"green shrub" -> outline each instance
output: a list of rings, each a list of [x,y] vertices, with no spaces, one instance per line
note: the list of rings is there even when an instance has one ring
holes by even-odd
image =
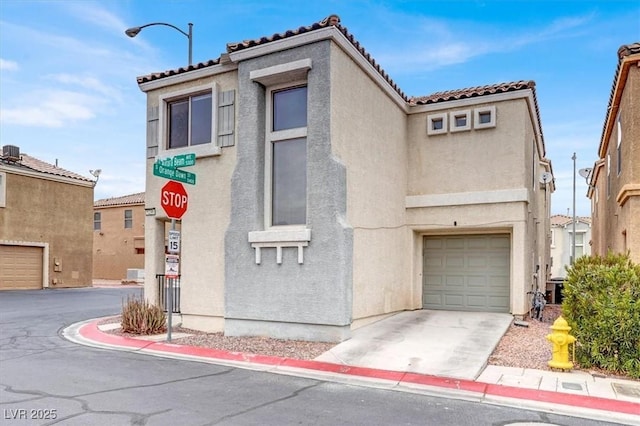
[[[567,269],[568,274],[564,284],[562,310],[564,317],[572,328],[571,332],[578,340],[576,347],[576,361],[585,368],[594,366],[614,372],[623,373],[635,378],[640,378],[640,265],[635,265],[626,254],[609,254],[605,257],[597,256],[585,256],[577,259],[573,266]]]
[[[134,296],[129,296],[123,304],[122,312],[121,327],[124,332],[143,335],[156,334],[166,331],[166,315],[160,307],[151,304],[145,301],[143,297],[137,298]]]

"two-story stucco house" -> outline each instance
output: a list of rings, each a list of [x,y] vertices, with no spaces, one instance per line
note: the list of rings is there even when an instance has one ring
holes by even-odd
[[[144,269],[144,248],[145,192],[98,200],[94,202],[93,221],[93,279],[127,280],[134,280],[143,274],[135,273]]]
[[[550,217],[551,233],[551,241],[550,250],[552,261],[550,279],[566,278],[566,268],[572,264],[572,255],[574,242],[573,235],[575,227],[575,258],[591,254],[591,219],[588,217],[576,217],[574,228],[573,217],[562,215],[554,215]]]
[[[160,189],[167,181],[152,174],[155,160],[189,152],[197,155],[196,165],[188,169],[198,177],[196,185],[185,185],[189,195],[188,210],[182,218],[181,307],[183,325],[190,328],[223,331],[228,335],[264,335],[292,339],[339,341],[349,338],[351,330],[402,310],[429,309],[493,311],[522,316],[528,311],[526,292],[536,285],[543,285],[549,262],[549,202],[554,182],[540,184],[540,175],[552,169],[545,152],[534,83],[525,80],[408,98],[333,14],[319,23],[267,37],[229,45],[218,59],[175,70],[138,77],[139,88],[148,96],[146,208],[156,208],[156,216],[146,217],[145,294],[155,302],[159,294],[154,276],[163,273],[166,219],[160,207]]]
[[[618,63],[614,78],[602,134],[598,150],[598,159],[595,163],[591,177],[588,195],[591,200],[593,227],[593,254],[604,255],[609,251],[628,253],[634,262],[640,262],[640,99],[640,42],[621,46],[618,51]]]
[[[75,173],[20,152],[17,146],[5,145],[0,156],[0,290],[53,288],[90,286],[92,282],[92,229],[91,217],[94,188],[94,181]]]

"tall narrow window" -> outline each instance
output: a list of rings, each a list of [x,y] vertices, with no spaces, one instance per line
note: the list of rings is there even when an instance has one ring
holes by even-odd
[[[101,230],[101,213],[99,212],[94,212],[94,230]]]
[[[132,210],[128,209],[126,210],[124,210],[124,227],[125,229],[129,229],[132,228],[133,223],[133,219]]]
[[[611,194],[611,163],[610,154],[607,154],[607,198],[609,198]]]
[[[267,138],[267,175],[270,180],[269,194],[271,203],[267,207],[267,226],[301,225],[306,223],[307,149],[306,129],[307,125],[307,86],[271,90],[269,126]]]
[[[168,148],[171,149],[204,144],[212,142],[212,93],[204,93],[173,101],[168,103]]]
[[[618,177],[621,173],[622,169],[622,157],[621,150],[622,134],[622,130],[620,113],[618,113],[617,120],[616,119],[617,127],[617,173]]]

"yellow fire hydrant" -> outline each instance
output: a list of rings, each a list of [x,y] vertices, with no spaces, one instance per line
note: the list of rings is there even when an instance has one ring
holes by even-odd
[[[572,344],[576,341],[575,337],[568,334],[571,329],[566,320],[560,316],[553,324],[550,328],[554,331],[545,338],[553,344],[552,353],[552,359],[547,363],[551,368],[565,369],[569,370],[573,368],[573,363],[569,359],[568,345]]]

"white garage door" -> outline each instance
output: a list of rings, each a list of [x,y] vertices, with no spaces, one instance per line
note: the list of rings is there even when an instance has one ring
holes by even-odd
[[[42,289],[43,255],[43,248],[39,247],[10,245],[0,245],[0,290],[33,289]]]
[[[510,278],[510,235],[491,235],[442,236],[424,237],[423,268],[423,309],[501,312],[509,312]]]

